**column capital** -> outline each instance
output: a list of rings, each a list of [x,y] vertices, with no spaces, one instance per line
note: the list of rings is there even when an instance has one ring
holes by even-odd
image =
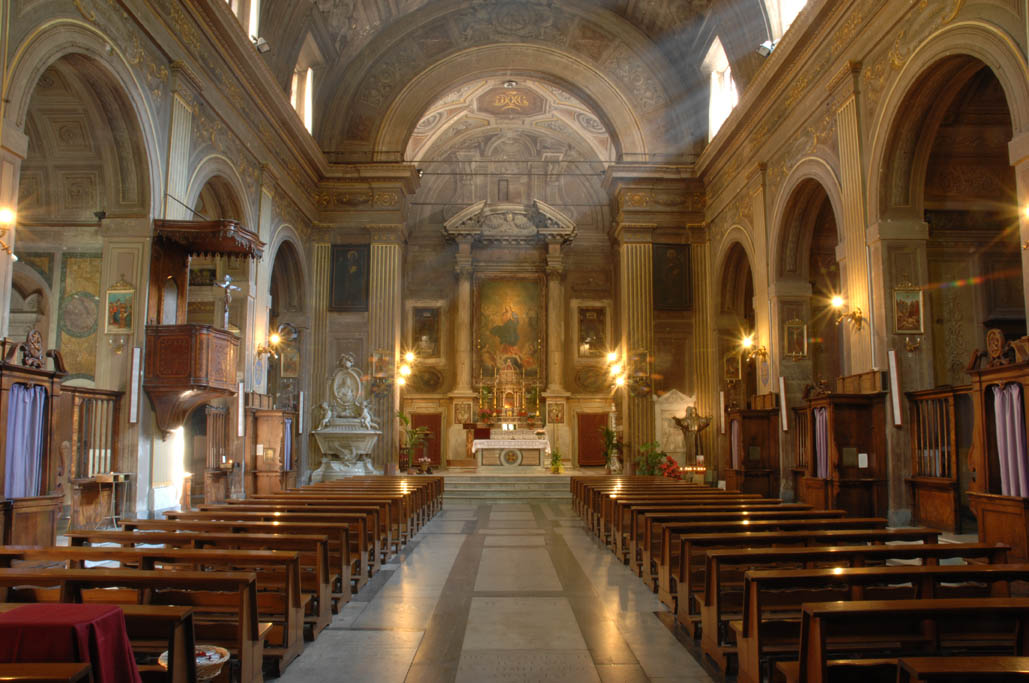
[[[632,243],[653,243],[653,234],[658,225],[650,223],[625,223],[619,222],[614,225],[613,236],[620,246],[621,245]]]
[[[844,63],[842,66],[830,80],[825,88],[834,99],[845,100],[850,97],[857,94],[859,87],[859,78],[861,73],[862,65],[860,61],[855,61],[851,60]]]
[[[402,224],[370,224],[367,226],[370,236],[370,242],[373,244],[405,244],[407,235],[406,225]]]

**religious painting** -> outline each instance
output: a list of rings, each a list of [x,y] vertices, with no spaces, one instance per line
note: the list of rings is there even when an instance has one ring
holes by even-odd
[[[740,381],[742,377],[741,354],[738,352],[731,352],[726,354],[723,360],[724,374],[725,381]]]
[[[454,403],[454,424],[467,424],[473,422],[472,415],[472,403],[469,401],[458,401]]]
[[[331,271],[329,311],[367,311],[369,295],[369,245],[333,245],[331,253],[332,266]]]
[[[217,270],[213,267],[206,267],[202,268],[191,268],[189,272],[189,287],[206,287],[213,286],[217,278]]]
[[[690,254],[688,245],[668,244],[652,244],[653,292],[654,309],[659,310],[682,311],[691,309],[690,274]]]
[[[921,289],[916,287],[902,287],[894,288],[894,325],[896,334],[922,334],[924,330],[923,308],[924,309],[923,293]]]
[[[412,313],[412,334],[411,347],[419,360],[432,360],[441,358],[441,307],[414,307]]]
[[[565,403],[562,401],[547,401],[547,424],[563,424],[565,421]]]
[[[578,312],[578,341],[577,345],[579,358],[599,358],[604,356],[607,350],[606,317],[606,309],[602,307],[579,307]]]
[[[295,378],[299,377],[300,365],[300,353],[294,344],[284,344],[280,351],[280,376],[283,378]]]
[[[133,308],[134,290],[127,283],[119,282],[107,291],[105,333],[110,334],[131,334],[133,321]]]
[[[784,326],[784,340],[785,356],[795,360],[807,357],[807,326],[801,319],[793,319],[786,322]]]
[[[540,278],[500,278],[479,280],[477,291],[477,314],[476,329],[480,377],[492,378],[505,371],[523,379],[542,379],[543,342],[543,326],[545,319],[544,289]]]

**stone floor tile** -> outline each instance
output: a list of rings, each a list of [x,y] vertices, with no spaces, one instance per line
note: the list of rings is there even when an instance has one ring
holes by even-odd
[[[619,664],[615,665],[597,665],[596,668],[602,683],[648,683],[650,680],[640,666],[636,664]]]
[[[412,631],[424,631],[436,607],[438,596],[430,597],[406,597],[395,599],[380,595],[367,606],[353,623],[351,629],[394,629]]]
[[[484,548],[474,588],[475,592],[490,591],[562,591],[562,586],[546,548]]]
[[[543,535],[490,535],[485,538],[485,547],[495,546],[545,546],[545,539]]]
[[[463,646],[464,650],[587,650],[570,605],[565,598],[472,598]]]
[[[581,651],[564,652],[560,651],[470,651],[466,650],[462,654],[456,677],[457,683],[524,683],[529,681],[544,683],[599,683],[600,679],[588,653]]]

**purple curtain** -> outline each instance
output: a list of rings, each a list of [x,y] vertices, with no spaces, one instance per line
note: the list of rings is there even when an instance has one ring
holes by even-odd
[[[733,469],[739,469],[740,465],[740,450],[741,446],[740,441],[740,423],[737,419],[730,422],[731,428],[731,463]]]
[[[47,394],[45,387],[15,383],[10,389],[6,438],[7,450],[4,495],[8,498],[32,497],[40,494],[45,432],[45,409]]]
[[[284,420],[285,426],[285,431],[283,451],[283,470],[288,472],[291,468],[292,431],[292,418],[287,418]]]
[[[1001,494],[1024,497],[1029,496],[1029,468],[1027,468],[1027,454],[1025,426],[1021,384],[1010,383],[1002,387],[993,385],[993,390],[996,435],[1001,483]]]
[[[813,409],[815,420],[815,425],[814,440],[816,463],[816,477],[826,479],[829,475],[829,445],[828,422],[827,408],[823,407],[819,407]]]

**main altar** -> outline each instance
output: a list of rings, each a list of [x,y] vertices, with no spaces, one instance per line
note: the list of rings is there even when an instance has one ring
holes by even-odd
[[[473,440],[472,447],[477,465],[481,467],[543,467],[549,465],[550,444],[544,432],[527,429],[507,429],[503,427],[512,425],[502,425],[501,428],[491,428],[489,438]]]

